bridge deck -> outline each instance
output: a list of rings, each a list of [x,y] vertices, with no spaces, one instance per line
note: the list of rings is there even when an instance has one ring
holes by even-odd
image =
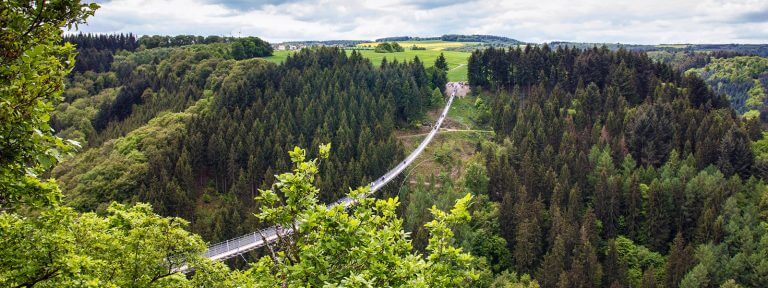
[[[271,243],[278,240],[278,227],[273,226],[268,228],[231,239],[209,246],[204,256],[212,260],[225,260],[264,246],[267,243]],[[371,194],[377,191],[394,179],[401,173],[421,154],[437,133],[444,120],[447,115],[455,95],[455,90],[451,95],[436,123],[430,132],[417,148],[410,153],[406,158],[395,167],[370,184],[370,192]],[[345,197],[329,205],[330,207],[338,205],[348,206],[353,204],[353,200],[348,197]],[[292,232],[288,229],[280,231],[283,234]],[[186,267],[183,267],[179,270],[184,271]]]

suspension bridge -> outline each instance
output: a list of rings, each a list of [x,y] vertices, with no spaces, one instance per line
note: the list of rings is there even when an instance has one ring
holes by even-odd
[[[290,228],[283,228],[274,226],[258,231],[252,232],[242,236],[211,245],[210,245],[204,255],[208,259],[222,261],[248,252],[278,240],[278,232],[281,234],[288,234],[292,232]],[[456,93],[454,89],[435,124],[420,145],[414,150],[401,162],[382,176],[369,184],[370,190],[368,196],[374,193],[385,186],[405,170],[424,150],[438,132],[440,127],[445,119],[453,101]],[[355,200],[347,196],[335,202],[327,205],[330,207],[341,205],[347,207],[354,204]],[[178,269],[185,272],[189,269],[185,266]]]

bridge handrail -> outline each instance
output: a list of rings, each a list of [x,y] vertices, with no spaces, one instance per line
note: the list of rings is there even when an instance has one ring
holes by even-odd
[[[260,247],[264,245],[264,237],[270,243],[277,240],[277,232],[280,227],[274,226],[262,229],[208,246],[208,250],[204,254],[205,257],[214,260],[224,260],[247,252]],[[437,133],[444,120],[448,113],[455,96],[455,90],[454,90],[434,126],[417,148],[412,151],[403,161],[380,177],[370,183],[370,190],[368,195],[372,194],[387,184],[398,175],[419,156]],[[348,206],[353,205],[355,201],[346,196],[328,205],[329,208],[338,205],[343,205]],[[181,271],[187,271],[187,265],[178,269]],[[289,228],[284,231],[288,233],[291,232]]]

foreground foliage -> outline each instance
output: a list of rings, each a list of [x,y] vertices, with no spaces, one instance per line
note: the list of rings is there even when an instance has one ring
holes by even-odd
[[[33,217],[4,213],[0,215],[0,269],[0,286],[11,287],[174,287],[187,281],[183,275],[176,273],[173,269],[187,263],[198,263],[206,247],[200,237],[185,230],[187,221],[177,218],[163,218],[153,213],[151,207],[145,204],[140,204],[130,207],[112,203],[105,218],[92,213],[79,214],[71,208],[61,207],[48,209]]]
[[[271,256],[263,258],[245,273],[256,273],[259,284],[268,287],[280,286],[291,287],[462,287],[481,285],[480,276],[484,273],[473,256],[452,245],[454,234],[450,228],[471,219],[467,209],[472,198],[469,194],[458,200],[448,213],[434,207],[430,210],[435,219],[424,225],[431,235],[426,256],[413,253],[411,243],[403,229],[403,221],[397,217],[395,210],[399,204],[397,198],[381,200],[364,197],[369,192],[367,187],[356,189],[348,195],[357,203],[346,211],[342,204],[331,208],[317,201],[318,190],[312,184],[318,172],[318,160],[305,160],[305,151],[297,148],[289,153],[295,165],[292,173],[279,174],[273,190],[264,190],[258,198],[265,208],[257,216],[262,220],[288,228],[292,227],[296,233],[281,235],[276,247],[270,247]],[[327,158],[328,146],[320,149],[321,159]]]
[[[342,204],[331,208],[317,201],[318,190],[313,184],[318,172],[318,160],[305,160],[305,150],[296,148],[289,153],[295,166],[292,172],[278,175],[273,190],[262,191],[259,201],[265,206],[257,217],[264,221],[293,229],[294,233],[280,233],[280,241],[268,246],[269,256],[261,258],[245,271],[231,271],[220,263],[212,263],[200,256],[205,247],[199,237],[184,230],[186,221],[176,218],[163,218],[154,214],[148,205],[140,204],[130,207],[112,203],[105,218],[92,213],[80,214],[66,207],[47,210],[34,218],[4,213],[0,217],[0,233],[5,236],[0,240],[0,283],[4,286],[73,287],[274,287],[485,287],[507,287],[514,284],[523,287],[539,287],[531,278],[505,274],[495,280],[477,258],[453,245],[454,233],[451,228],[471,220],[468,210],[472,197],[468,194],[456,202],[448,213],[434,207],[430,209],[434,219],[425,225],[430,235],[425,255],[412,252],[411,241],[403,229],[403,221],[396,216],[398,199],[378,200],[366,197],[369,188],[358,188],[348,195],[357,203],[347,211]],[[195,269],[194,276],[187,278],[175,269],[186,265]],[[328,158],[329,146],[322,146],[319,150],[323,160]]]
[[[3,27],[0,31],[0,94],[0,212],[17,208],[21,203],[36,206],[46,206],[54,204],[58,201],[59,193],[51,181],[41,181],[37,176],[54,165],[63,153],[69,150],[73,145],[54,135],[48,122],[53,106],[61,100],[61,93],[64,77],[74,65],[74,48],[69,44],[59,45],[61,27],[73,27],[84,22],[87,17],[93,14],[97,4],[82,4],[78,1],[58,1],[50,5],[33,5],[34,1],[3,1],[0,5]]]

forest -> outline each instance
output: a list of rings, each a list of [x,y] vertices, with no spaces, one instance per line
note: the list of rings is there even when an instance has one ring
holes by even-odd
[[[715,92],[727,95],[731,102],[731,106],[745,117],[750,118],[758,118],[764,122],[768,121],[768,115],[764,115],[767,109],[766,104],[768,89],[768,59],[756,56],[738,56],[740,57],[718,58],[713,60],[701,67],[688,70],[688,73],[695,73],[705,80],[712,88]]]
[[[768,44],[659,44],[653,45],[614,43],[599,43],[577,42],[554,41],[547,43],[551,48],[564,47],[569,47],[583,49],[605,46],[612,50],[624,49],[629,51],[653,53],[688,54],[700,54],[704,55],[711,54],[718,54],[722,55],[729,54],[750,55],[764,57],[768,57]]]
[[[716,93],[725,95],[731,103],[731,107],[745,118],[759,118],[764,124],[768,119],[764,114],[765,108],[765,96],[768,90],[766,88],[768,74],[767,73],[766,58],[747,53],[739,52],[739,50],[717,50],[713,52],[695,52],[689,51],[681,52],[653,51],[647,53],[654,61],[668,64],[678,71],[690,74],[695,74],[702,78]]]
[[[763,139],[758,121],[738,117],[725,97],[712,91],[701,78],[676,72],[670,66],[653,62],[646,55],[620,50],[612,52],[604,48],[581,49],[559,48],[552,50],[545,46],[520,49],[489,49],[473,53],[468,66],[470,85],[491,92],[492,125],[497,137],[485,149],[489,198],[500,203],[498,219],[501,233],[512,256],[511,266],[517,272],[534,274],[541,287],[708,287],[737,284],[755,288],[766,283],[766,213],[765,175],[756,166],[751,142]]]
[[[366,197],[370,182],[398,163],[410,151],[408,138],[431,128],[434,112],[443,108],[449,69],[443,53],[431,64],[420,59],[373,62],[357,51],[315,46],[289,55],[278,64],[263,59],[273,52],[270,44],[258,37],[142,36],[131,34],[62,34],[62,29],[84,24],[100,5],[69,0],[50,5],[11,1],[0,3],[5,28],[0,34],[0,164],[0,287],[764,287],[768,281],[768,139],[763,124],[765,58],[730,52],[653,56],[639,50],[532,45],[474,50],[466,66],[472,94],[458,100],[439,139],[419,161],[439,173],[411,170],[373,197]],[[222,263],[203,257],[207,245],[272,225],[291,228],[272,244]],[[455,41],[507,41],[506,37],[445,35]],[[325,205],[345,196],[356,202],[348,208]],[[728,83],[753,83],[745,90]]]
[[[451,34],[446,34],[438,37],[418,37],[406,36],[388,37],[376,39],[375,42],[405,41],[424,41],[437,40],[459,42],[476,42],[492,44],[503,44],[512,45],[525,44],[525,43],[517,40],[502,36],[486,35],[473,35]]]
[[[332,142],[336,148],[322,168],[318,183],[323,201],[334,201],[342,195],[346,187],[356,187],[376,177],[401,158],[404,153],[393,136],[394,129],[410,125],[419,119],[432,104],[433,91],[445,84],[445,70],[425,69],[418,59],[407,63],[392,62],[376,67],[355,52],[348,56],[338,48],[307,50],[291,56],[280,66],[258,59],[235,61],[236,50],[217,43],[174,48],[153,48],[124,55],[115,59],[110,72],[74,74],[72,87],[65,91],[65,102],[59,105],[52,120],[61,136],[76,139],[91,148],[55,168],[53,174],[68,194],[68,201],[72,206],[85,211],[103,211],[111,201],[148,202],[161,214],[181,217],[192,222],[192,230],[213,242],[246,233],[258,226],[256,219],[247,216],[257,211],[253,201],[259,190],[271,186],[274,174],[289,168],[287,154],[294,146],[317,147],[319,143]],[[107,86],[99,79],[112,79]]]
[[[390,63],[374,68],[368,60],[332,48],[301,52],[279,66],[257,59],[233,60],[231,48],[218,42],[209,46],[161,47],[126,54],[122,49],[108,72],[89,71],[68,75],[74,68],[76,49],[71,43],[61,41],[61,28],[81,24],[98,9],[98,5],[65,0],[56,6],[35,6],[14,2],[3,2],[2,10],[10,17],[12,26],[0,32],[1,39],[17,39],[3,46],[1,89],[2,101],[0,197],[0,287],[263,287],[307,285],[368,286],[448,287],[476,282],[480,277],[475,258],[451,246],[451,226],[466,220],[469,195],[458,200],[450,213],[433,209],[436,219],[428,225],[434,236],[429,257],[414,253],[395,213],[397,200],[360,199],[353,210],[328,209],[319,198],[329,198],[348,189],[352,177],[361,177],[362,169],[378,169],[376,165],[386,165],[392,158],[375,158],[370,148],[397,155],[400,150],[389,134],[395,125],[406,125],[426,109],[431,84],[421,62]],[[171,180],[179,175],[193,181],[182,185],[196,185],[198,179],[209,179],[211,194],[236,202],[239,193],[253,193],[249,177],[261,176],[236,166],[255,162],[254,157],[239,159],[243,145],[264,151],[259,157],[270,157],[272,145],[280,153],[273,162],[286,164],[274,170],[292,171],[261,181],[276,181],[247,199],[262,204],[258,214],[245,216],[267,224],[282,224],[300,218],[320,220],[305,222],[282,247],[290,252],[261,258],[246,271],[236,271],[202,257],[206,244],[199,235],[187,232],[189,222],[179,217],[159,217],[150,205],[120,197],[141,197],[169,215],[181,208],[150,192],[162,180],[161,192],[183,193],[166,196],[175,202],[201,190],[184,190]],[[70,184],[90,187],[77,196],[66,183],[49,177],[51,167],[65,164],[93,170],[73,176],[81,179]],[[242,132],[242,122],[249,121],[275,136],[264,147]],[[337,148],[331,152],[330,145],[318,145],[312,161],[301,148],[281,150],[281,141],[315,143],[334,141]],[[206,142],[209,158],[191,157],[179,136]],[[83,144],[54,135],[56,124],[88,136]],[[230,171],[198,170],[198,160],[226,166]],[[282,130],[266,128],[253,119],[264,113],[263,121],[283,121]],[[317,195],[316,177],[321,186],[342,182],[348,186]],[[327,175],[329,169],[346,169],[355,168],[349,178]],[[372,155],[361,162],[337,161],[333,157],[352,157]],[[363,243],[378,244],[362,251],[348,248]],[[327,105],[327,111],[310,110],[304,105]],[[186,276],[177,269],[191,266],[196,273]],[[222,136],[240,139],[225,148]],[[95,208],[85,206],[105,199],[111,202]],[[277,198],[286,198],[283,206],[271,208]],[[65,83],[76,86],[80,91],[64,91]],[[508,275],[500,281],[518,281],[518,276]],[[306,137],[291,129],[308,128]],[[357,198],[366,188],[348,192]],[[219,155],[221,149],[235,150],[233,154]],[[53,113],[65,120],[71,112],[70,122],[54,119]],[[366,121],[388,116],[374,125]],[[211,135],[208,129],[217,129],[223,134]],[[228,178],[237,171],[238,182]],[[314,261],[325,257],[325,266]],[[167,160],[172,170],[164,171]]]

